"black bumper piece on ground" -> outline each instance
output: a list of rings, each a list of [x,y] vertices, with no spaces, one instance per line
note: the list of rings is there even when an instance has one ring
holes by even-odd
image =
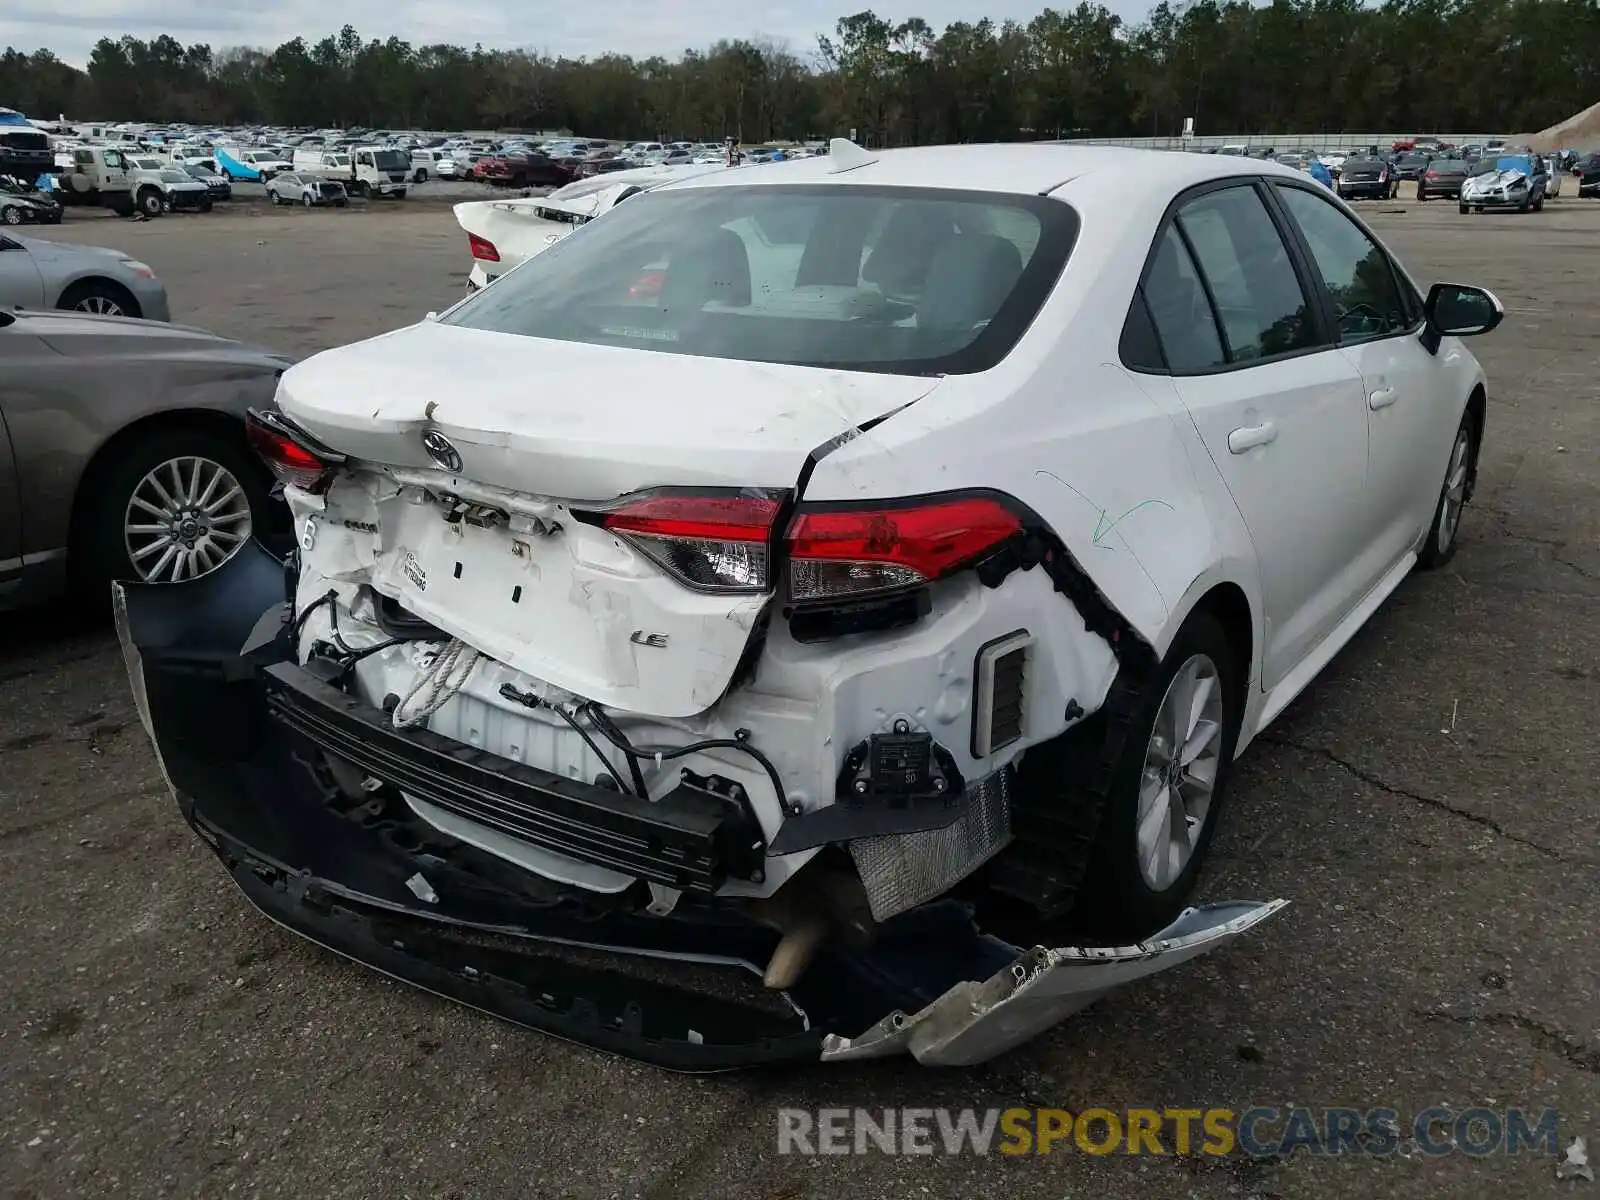
[[[552,884],[437,831],[396,798],[355,805],[330,781],[321,741],[332,734],[309,717],[338,726],[337,747],[432,793],[454,795],[490,762],[469,748],[439,758],[415,731],[398,744],[351,710],[329,717],[321,684],[291,664],[284,565],[254,543],[213,575],[182,585],[124,585],[117,592],[118,625],[139,706],[183,815],[263,914],[320,945],[427,990],[553,1035],[679,1071],[716,1071],[783,1061],[817,1061],[827,1033],[856,1036],[894,1010],[917,1011],[965,980],[986,979],[1016,959],[1017,947],[979,931],[967,906],[948,900],[926,905],[885,924],[869,950],[826,944],[796,987],[783,994],[763,990],[758,979],[779,935],[737,911],[687,892],[668,916],[651,916],[633,905]],[[659,841],[694,845],[709,854],[719,828],[713,813],[674,814]],[[580,800],[514,772],[505,785],[543,819]],[[643,828],[619,807],[606,817],[617,843]]]

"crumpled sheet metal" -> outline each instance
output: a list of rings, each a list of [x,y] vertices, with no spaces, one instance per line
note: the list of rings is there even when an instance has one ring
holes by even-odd
[[[1187,962],[1252,929],[1287,906],[1287,899],[1265,902],[1230,902],[1187,909],[1175,922],[1145,942],[1125,947],[1036,947],[987,980],[961,983],[915,1014],[892,1013],[856,1038],[829,1035],[823,1042],[822,1061],[844,1061],[908,1053],[925,1065],[966,1066],[984,1062],[1020,1045],[1122,985]]]

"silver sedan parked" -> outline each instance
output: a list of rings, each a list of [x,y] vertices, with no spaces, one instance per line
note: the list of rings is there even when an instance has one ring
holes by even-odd
[[[243,417],[248,407],[272,406],[278,377],[292,360],[194,328],[78,313],[0,311],[0,610],[83,586],[103,596],[109,579],[176,581],[200,577],[229,560],[253,535],[270,539],[287,533],[286,509],[271,496],[272,480],[247,443]]]
[[[346,207],[348,203],[348,193],[342,183],[311,174],[289,173],[279,173],[266,183],[265,189],[273,205],[288,204],[300,204],[306,207],[329,206]]]
[[[60,309],[161,321],[171,319],[165,287],[151,268],[121,252],[106,248],[65,244],[8,233],[0,236],[0,308]],[[9,365],[0,359],[0,370]]]

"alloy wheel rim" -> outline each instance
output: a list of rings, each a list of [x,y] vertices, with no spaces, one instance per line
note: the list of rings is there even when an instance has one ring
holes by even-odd
[[[124,310],[117,301],[105,296],[94,295],[86,297],[78,302],[74,307],[78,310],[99,315],[124,316]]]
[[[1470,441],[1467,431],[1463,429],[1459,432],[1454,446],[1444,487],[1437,536],[1437,548],[1441,553],[1449,549],[1455,538],[1464,506],[1468,467],[1467,459]]]
[[[1160,704],[1141,770],[1135,830],[1139,869],[1145,884],[1158,893],[1169,889],[1190,864],[1211,807],[1220,759],[1224,714],[1223,687],[1214,661],[1206,654],[1194,654],[1176,672]]]
[[[250,538],[253,528],[248,497],[235,476],[219,463],[203,457],[187,456],[162,462],[145,476],[133,490],[124,515],[124,541],[129,558],[140,579],[146,582],[179,582],[204,576],[227,562]]]

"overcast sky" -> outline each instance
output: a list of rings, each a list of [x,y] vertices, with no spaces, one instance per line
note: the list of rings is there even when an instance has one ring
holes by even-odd
[[[83,66],[94,43],[101,37],[127,34],[148,39],[167,32],[186,44],[274,46],[299,34],[314,42],[349,21],[365,39],[395,35],[417,44],[445,42],[494,48],[521,47],[574,57],[613,52],[674,57],[722,38],[765,36],[786,41],[794,52],[809,56],[819,33],[829,32],[839,16],[873,6],[861,0],[777,0],[760,6],[744,0],[603,0],[577,5],[540,0],[345,0],[333,6],[320,0],[209,0],[175,4],[142,0],[15,0],[0,6],[0,45],[30,51],[46,47],[72,65]],[[933,0],[901,9],[878,6],[873,9],[892,21],[919,14],[937,28],[957,20],[1031,18],[1046,6],[1044,0]],[[1141,19],[1150,6],[1141,0],[1107,0],[1108,7],[1131,20]],[[1055,8],[1070,8],[1077,0],[1056,0]],[[329,12],[340,14],[330,27]]]

